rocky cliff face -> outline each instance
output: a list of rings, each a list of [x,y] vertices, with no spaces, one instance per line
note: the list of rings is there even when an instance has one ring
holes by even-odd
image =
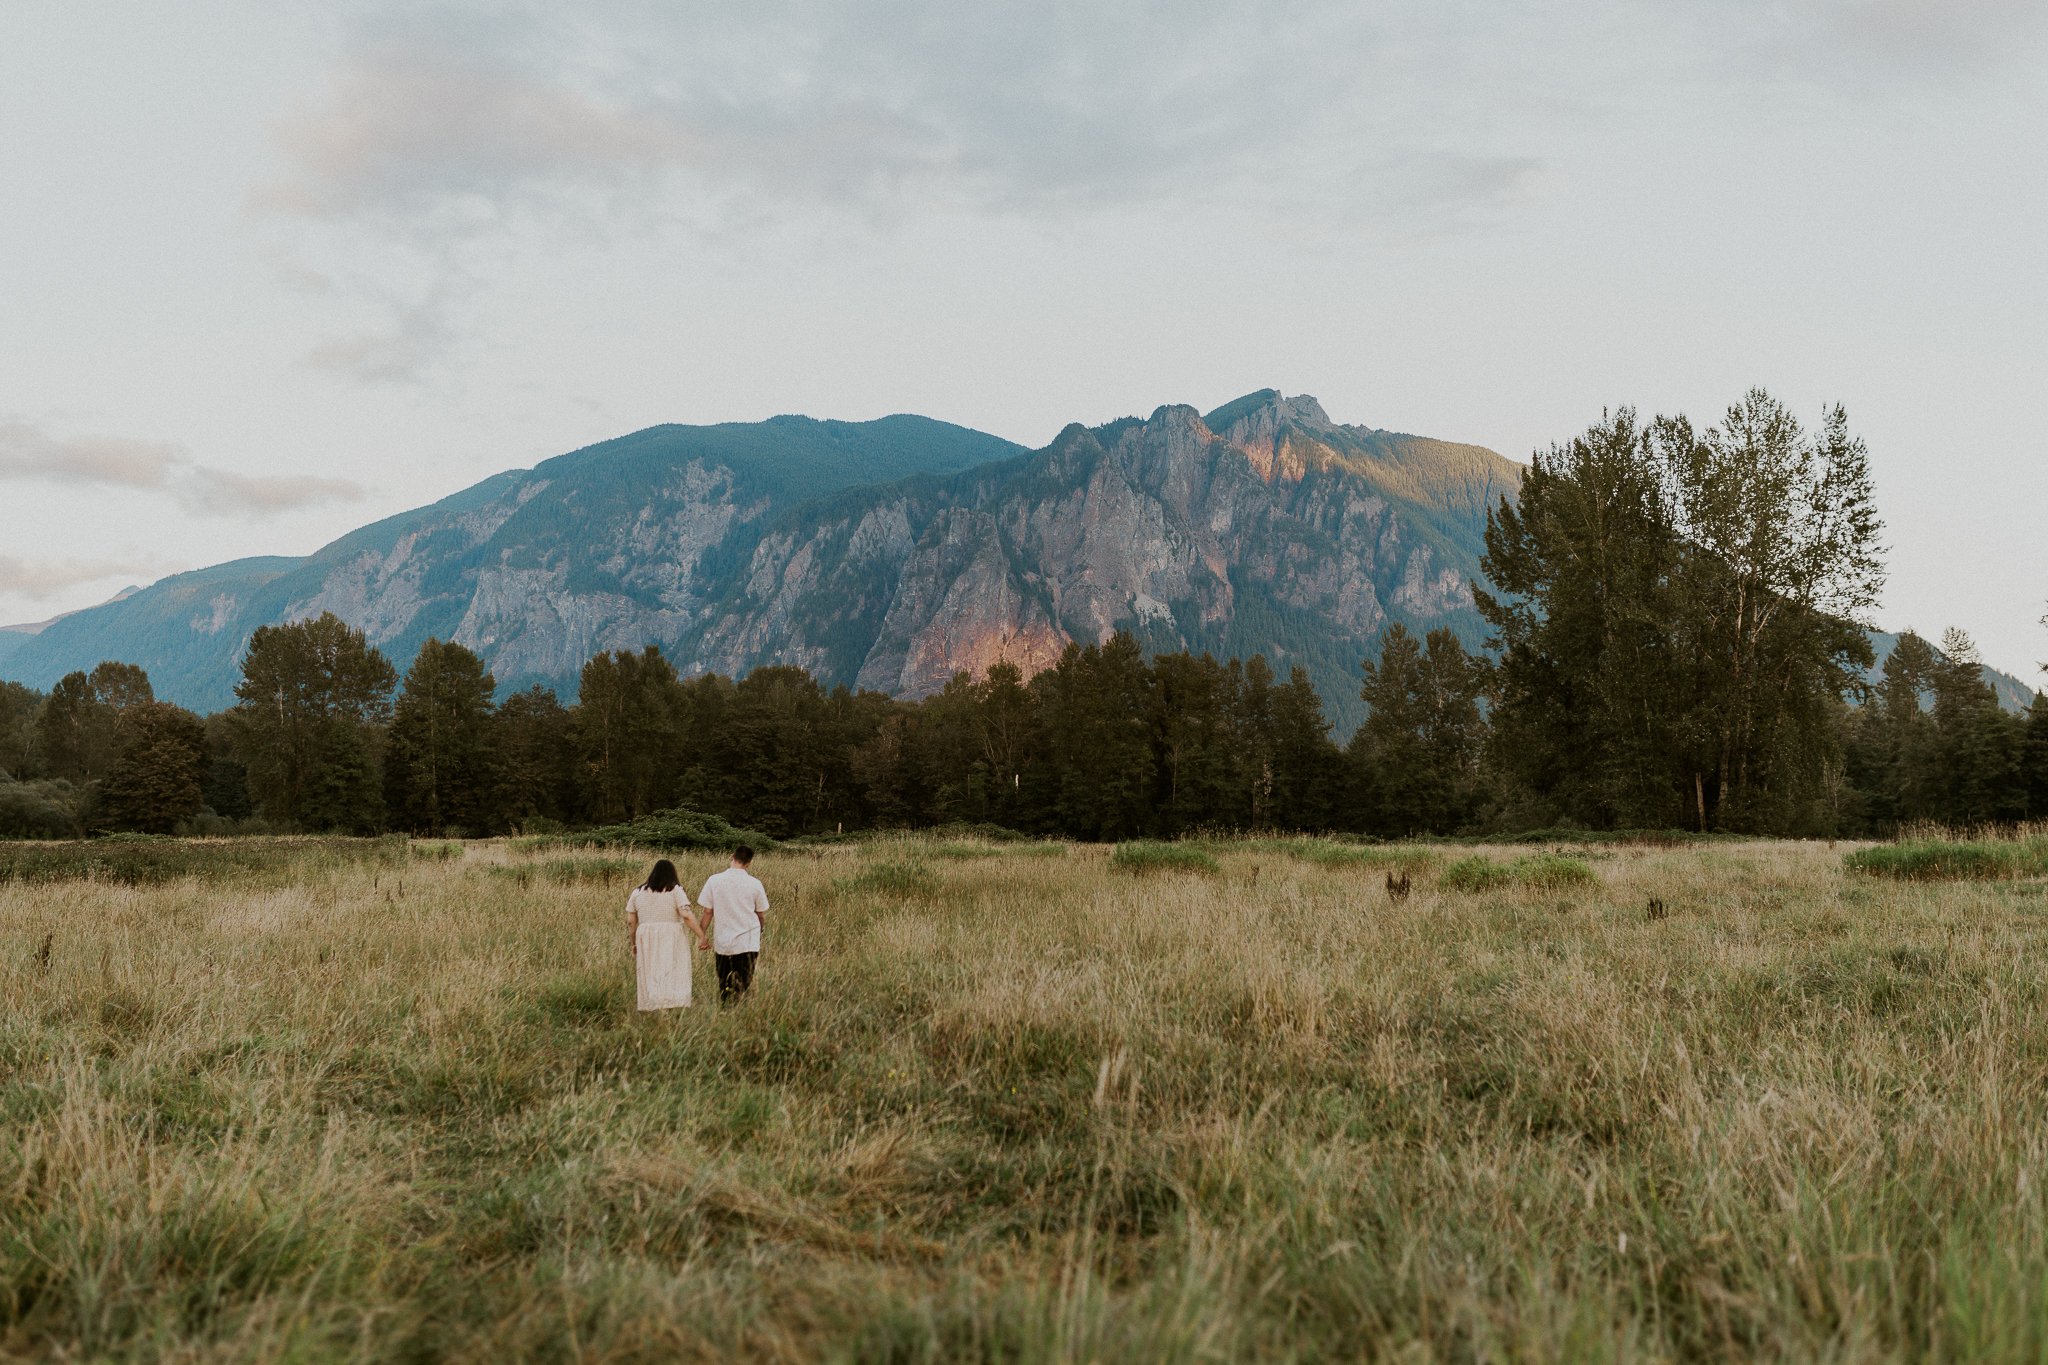
[[[568,690],[592,652],[659,643],[684,670],[740,673],[766,663],[800,664],[826,680],[917,697],[1003,658],[1035,673],[1068,643],[1131,629],[1152,649],[1267,654],[1277,667],[1307,665],[1340,721],[1355,709],[1357,666],[1389,620],[1480,637],[1470,595],[1487,506],[1518,489],[1520,468],[1485,450],[1332,423],[1313,399],[1263,391],[1206,415],[1179,405],[1093,429],[1073,425],[1037,453],[921,418],[848,425],[788,419],[746,428],[662,428],[494,479],[440,503],[357,532],[303,561],[260,561],[171,578],[126,601],[67,618],[15,653],[8,672],[43,686],[67,669],[118,656],[148,666],[162,694],[202,708],[228,704],[239,651],[257,625],[332,611],[362,628],[402,665],[429,635],[455,639],[483,654],[504,686],[540,681]]]

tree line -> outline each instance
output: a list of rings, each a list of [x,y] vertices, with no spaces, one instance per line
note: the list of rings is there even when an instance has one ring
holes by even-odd
[[[1902,636],[1873,686],[1866,617],[1882,586],[1880,531],[1863,448],[1837,407],[1811,432],[1767,394],[1751,392],[1713,428],[1621,410],[1535,459],[1518,500],[1490,511],[1477,605],[1494,630],[1495,657],[1468,651],[1453,633],[1388,627],[1359,677],[1366,720],[1340,745],[1302,668],[1181,653],[1148,657],[1130,635],[1069,648],[1034,678],[1003,662],[916,702],[822,685],[798,667],[762,667],[741,678],[680,675],[657,647],[599,653],[584,666],[574,705],[539,687],[502,697],[481,658],[458,643],[429,640],[402,677],[363,634],[331,615],[254,632],[231,709],[204,718],[157,700],[142,669],[115,661],[63,678],[47,696],[0,683],[0,835],[272,829],[481,835],[612,823],[683,805],[774,835],[970,822],[1081,839],[1162,838],[1205,829],[1324,831],[1394,836],[1541,828],[1670,828],[1828,836],[1884,833],[1910,822],[1977,824],[2048,818],[2048,698],[2020,717],[2002,711],[1966,635]]]

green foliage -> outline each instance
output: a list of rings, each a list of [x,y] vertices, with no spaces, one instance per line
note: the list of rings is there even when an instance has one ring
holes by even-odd
[[[1220,864],[1213,855],[1197,845],[1188,843],[1153,841],[1122,842],[1116,846],[1109,861],[1113,870],[1129,873],[1185,872],[1212,875],[1220,871]]]
[[[1439,879],[1439,885],[1448,890],[1469,894],[1518,887],[1542,890],[1561,890],[1597,884],[1598,874],[1581,859],[1554,853],[1531,854],[1506,864],[1483,856],[1470,856],[1456,860],[1445,867]]]
[[[377,757],[368,730],[389,716],[389,693],[397,675],[381,653],[368,645],[364,634],[326,611],[316,619],[258,629],[251,638],[236,692],[239,703],[232,713],[235,754],[246,768],[248,784],[267,818],[278,824],[316,830],[374,831],[383,825],[383,803]]]
[[[1498,889],[1512,885],[1515,879],[1511,866],[1483,856],[1470,856],[1455,860],[1444,868],[1439,878],[1439,885],[1445,889],[1465,893],[1475,893]]]
[[[685,807],[676,807],[651,813],[637,820],[562,836],[550,836],[520,841],[526,845],[571,844],[581,846],[635,848],[653,850],[729,851],[742,843],[761,851],[775,847],[775,841],[762,834],[735,827],[719,817]]]
[[[206,726],[197,716],[169,704],[152,702],[133,707],[121,718],[122,751],[100,794],[94,822],[100,828],[166,835],[201,812],[204,795],[203,783],[208,763]]]
[[[1839,770],[1834,721],[1839,698],[1855,691],[1872,654],[1857,620],[1874,602],[1883,578],[1866,456],[1838,407],[1827,412],[1820,430],[1809,434],[1770,396],[1753,390],[1715,428],[1697,432],[1684,418],[1661,419],[1643,428],[1625,407],[1569,443],[1536,457],[1516,506],[1501,505],[1489,519],[1484,571],[1496,589],[1474,595],[1503,648],[1491,751],[1516,783],[1559,816],[1593,827],[1692,824],[1726,830],[1778,829],[1830,820],[1830,774]]]
[[[1148,715],[1152,682],[1135,639],[1120,633],[1102,645],[1068,644],[1057,666],[1034,680],[1033,689],[1058,783],[1053,802],[1061,827],[1082,838],[1117,839],[1144,829],[1150,800],[1152,746]]]
[[[389,725],[384,769],[387,813],[394,822],[416,832],[437,834],[451,828],[479,834],[496,825],[496,729],[492,698],[496,683],[478,656],[461,645],[430,638],[425,642],[407,674]]]
[[[268,838],[195,841],[145,835],[119,835],[86,841],[0,844],[0,884],[11,882],[43,883],[84,880],[131,886],[152,886],[189,879],[202,883],[288,885],[324,870],[368,862],[398,865],[407,857],[404,841],[326,838]]]
[[[27,782],[0,780],[0,839],[74,839],[85,832],[80,811],[85,796],[70,783],[62,780]]]
[[[1947,840],[1919,839],[1861,849],[1844,856],[1844,865],[1850,872],[1905,881],[2004,880],[2048,875],[2048,833],[2023,840]]]
[[[1380,658],[1365,664],[1361,697],[1369,713],[1353,737],[1350,754],[1364,788],[1365,823],[1376,831],[1397,835],[1451,832],[1469,821],[1477,808],[1480,791],[1479,762],[1485,731],[1478,703],[1488,677],[1485,661],[1468,654],[1452,632],[1440,628],[1420,643],[1398,622],[1382,634]]]
[[[582,806],[579,788],[575,717],[550,690],[536,686],[508,697],[497,708],[493,737],[496,783],[494,797],[500,826],[532,833],[542,832],[543,825],[563,826],[577,818]]]
[[[130,711],[154,701],[151,685],[144,671],[132,665],[110,661],[101,663],[89,673],[74,672],[62,678],[42,705],[36,719],[35,750],[45,775],[78,783],[94,782],[108,775],[126,742],[121,720]]]
[[[1553,890],[1583,887],[1597,883],[1598,877],[1593,868],[1581,859],[1554,853],[1542,853],[1517,859],[1511,870],[1518,884],[1538,889]]]

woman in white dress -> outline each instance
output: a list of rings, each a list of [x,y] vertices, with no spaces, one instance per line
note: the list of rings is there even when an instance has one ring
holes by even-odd
[[[655,864],[644,884],[630,894],[627,910],[628,942],[636,960],[637,1006],[640,1012],[690,1006],[692,997],[692,959],[689,941],[683,936],[686,928],[698,948],[708,950],[708,944],[673,864],[664,858]]]

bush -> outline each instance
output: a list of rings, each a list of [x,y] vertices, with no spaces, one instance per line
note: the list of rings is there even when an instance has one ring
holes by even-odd
[[[736,828],[722,818],[683,806],[651,813],[635,821],[594,829],[573,835],[522,841],[525,846],[567,845],[571,846],[637,848],[668,850],[728,851],[743,843],[761,851],[775,847],[775,841],[756,832]]]
[[[1193,844],[1150,841],[1138,841],[1117,844],[1110,860],[1110,866],[1116,870],[1132,873],[1172,871],[1212,874],[1220,871],[1220,863],[1208,852]]]
[[[1474,893],[1506,887],[1513,883],[1515,877],[1509,866],[1482,856],[1471,856],[1454,861],[1445,868],[1438,883],[1448,890],[1466,893]]]
[[[2006,880],[2048,874],[2048,835],[2024,840],[1916,840],[1858,850],[1845,856],[1844,864],[1847,871],[1909,881],[1964,880]]]
[[[1580,859],[1553,853],[1544,853],[1518,859],[1511,870],[1518,884],[1535,888],[1554,890],[1591,885],[1598,881],[1597,875],[1589,865]]]
[[[1457,860],[1445,868],[1439,883],[1447,889],[1467,894],[1519,886],[1533,889],[1554,890],[1590,885],[1597,882],[1597,874],[1583,860],[1553,853],[1528,855],[1511,863],[1501,863],[1482,856],[1473,856]]]
[[[79,809],[83,796],[65,781],[24,782],[0,780],[0,838],[33,839],[66,839],[79,837],[83,832]]]

